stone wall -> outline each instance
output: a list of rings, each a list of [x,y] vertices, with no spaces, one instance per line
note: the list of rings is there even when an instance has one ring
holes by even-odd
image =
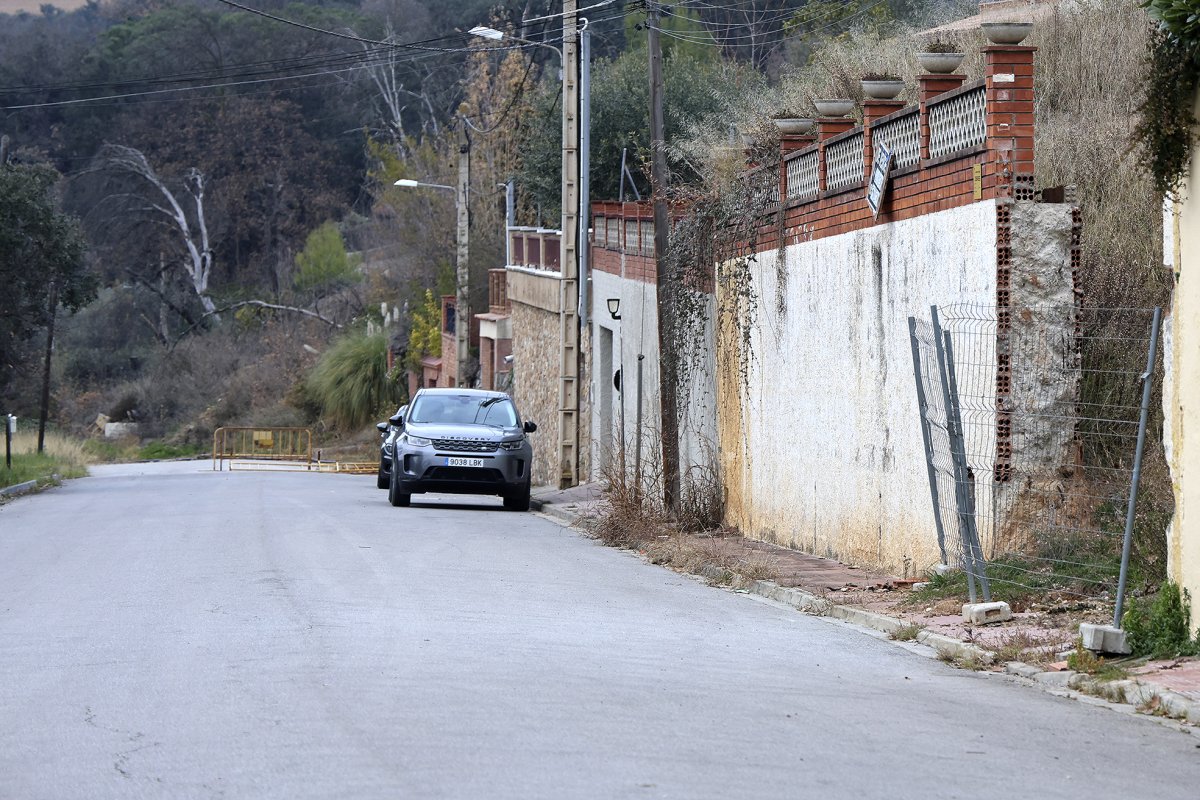
[[[531,474],[534,486],[557,485],[561,471],[557,462],[558,452],[559,315],[537,307],[514,301],[511,314],[513,329],[512,395],[523,419],[534,421],[540,429],[529,436],[534,445],[534,460]]]
[[[510,268],[507,285],[508,297],[511,305],[512,345],[512,395],[523,418],[536,422],[540,429],[530,436],[535,449],[532,478],[534,485],[559,485],[563,473],[559,459],[560,427],[559,405],[560,352],[560,273],[543,270]],[[585,331],[581,336],[580,388],[579,474],[582,481],[590,474],[591,409],[589,404],[590,364],[590,335]]]

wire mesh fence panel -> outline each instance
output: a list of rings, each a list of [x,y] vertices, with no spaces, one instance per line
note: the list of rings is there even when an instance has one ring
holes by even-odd
[[[1153,309],[1100,309],[1066,306],[1011,309],[963,304],[937,307],[930,326],[910,321],[918,372],[923,372],[928,408],[923,415],[930,429],[937,498],[950,555],[969,571],[973,535],[989,565],[984,573],[991,586],[1107,600],[1115,594],[1131,486]],[[938,341],[944,346],[943,386],[937,386],[939,375],[934,369]],[[954,460],[956,441],[960,443],[962,466]],[[970,518],[957,525],[947,524],[954,516]]]

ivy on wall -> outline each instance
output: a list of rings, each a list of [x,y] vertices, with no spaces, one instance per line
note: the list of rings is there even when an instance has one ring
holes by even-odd
[[[1136,133],[1143,146],[1143,159],[1157,190],[1167,195],[1176,192],[1187,174],[1193,145],[1196,140],[1197,122],[1193,113],[1194,98],[1200,87],[1200,0],[1146,0],[1144,5],[1159,24],[1151,39],[1146,94],[1140,109],[1141,117]]]

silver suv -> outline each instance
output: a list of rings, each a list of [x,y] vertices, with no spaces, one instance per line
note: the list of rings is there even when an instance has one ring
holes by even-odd
[[[510,397],[502,392],[446,388],[426,388],[418,391],[410,403],[378,427],[383,435],[378,481],[379,488],[386,488],[391,506],[409,506],[412,494],[431,492],[498,495],[503,497],[505,509],[527,511],[530,504],[532,448],[526,435],[538,429],[533,422],[522,422]]]

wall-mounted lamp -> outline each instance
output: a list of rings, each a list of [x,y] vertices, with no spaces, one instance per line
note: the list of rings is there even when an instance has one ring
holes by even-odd
[[[607,298],[607,305],[612,320],[618,320],[622,319],[619,313],[620,302],[620,298]]]

